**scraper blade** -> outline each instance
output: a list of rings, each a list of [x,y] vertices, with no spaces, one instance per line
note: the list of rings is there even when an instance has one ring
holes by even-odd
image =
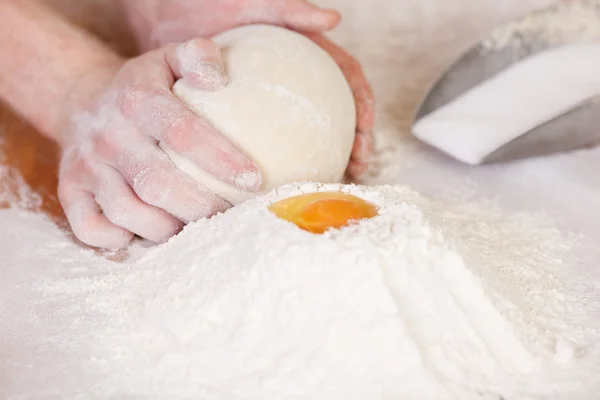
[[[471,90],[484,84],[505,71],[516,63],[548,50],[571,44],[600,43],[600,0],[571,0],[546,9],[536,11],[516,21],[497,28],[487,37],[466,53],[433,85],[418,110],[413,130],[413,134],[429,144],[440,149],[457,158],[462,159],[443,147],[421,137],[418,127],[420,121],[453,102]],[[517,137],[507,141],[504,145],[473,161],[460,160],[472,164],[499,162],[574,150],[600,143],[600,103],[597,97],[588,99],[572,108],[564,110],[562,114],[532,129],[522,133]],[[485,140],[485,128],[481,133],[481,140]]]

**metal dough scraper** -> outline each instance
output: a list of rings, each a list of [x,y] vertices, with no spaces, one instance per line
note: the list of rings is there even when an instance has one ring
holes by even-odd
[[[412,131],[417,138],[461,161],[472,165],[513,160],[570,151],[600,144],[600,90],[590,87],[589,96],[575,104],[568,105],[561,103],[563,108],[546,120],[541,119],[521,131],[502,129],[502,120],[492,118],[472,101],[462,112],[463,126],[465,120],[468,129],[460,129],[461,125],[453,124],[453,106],[459,99],[464,98],[510,70],[515,64],[524,62],[554,49],[570,46],[590,46],[591,51],[600,50],[600,0],[568,0],[549,8],[536,11],[517,20],[497,28],[458,59],[434,84],[419,107]],[[519,102],[520,91],[518,87],[512,94],[514,102],[490,99],[491,105],[488,110],[503,110],[499,113],[507,123],[518,120],[515,107],[511,112],[509,105]],[[547,100],[559,99],[569,82],[548,82],[548,87],[542,88]],[[570,76],[577,76],[581,65],[571,60],[571,65],[567,71]],[[531,107],[533,113],[543,107],[544,100],[541,105]],[[596,82],[600,84],[600,68],[596,75]],[[542,67],[539,73],[542,77],[545,72]]]

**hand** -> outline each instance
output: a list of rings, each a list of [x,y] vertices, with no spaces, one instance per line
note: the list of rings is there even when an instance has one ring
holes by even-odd
[[[336,60],[351,85],[357,105],[357,132],[351,159],[347,171],[350,178],[360,178],[366,170],[373,147],[374,103],[372,91],[360,65],[351,55],[321,34],[333,28],[340,22],[340,16],[336,11],[319,8],[303,0],[198,0],[194,1],[172,0],[146,0],[142,3],[138,0],[119,0],[133,26],[142,50],[146,50],[172,42],[178,42],[198,37],[209,37],[235,27],[248,24],[263,23],[283,26],[303,33],[328,52]]]
[[[355,139],[351,157],[347,170],[347,174],[350,178],[357,179],[361,178],[368,168],[369,159],[373,151],[374,140],[373,139],[373,130],[375,118],[374,99],[372,90],[365,76],[360,63],[342,48],[338,46],[321,34],[315,33],[307,33],[306,35],[331,55],[337,62],[349,83],[354,95],[357,109],[357,127]]]
[[[171,87],[176,79],[183,78],[189,84],[203,90],[218,90],[226,81],[218,47],[207,39],[197,39],[178,45],[168,45],[126,62],[115,62],[76,82],[67,101],[67,113],[74,115],[65,126],[70,134],[70,143],[66,144],[59,171],[59,199],[75,234],[81,241],[91,246],[116,249],[126,246],[135,234],[154,242],[163,242],[179,231],[184,224],[225,210],[229,204],[176,169],[158,145],[163,142],[218,178],[248,191],[257,190],[261,184],[261,177],[258,169],[249,158],[231,144],[214,128],[195,114],[172,94]]]

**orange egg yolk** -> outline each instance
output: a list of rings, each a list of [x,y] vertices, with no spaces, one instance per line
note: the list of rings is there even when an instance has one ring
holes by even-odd
[[[268,209],[278,217],[292,223],[304,230],[316,234],[321,234],[330,229],[338,229],[360,220],[374,217],[378,215],[378,207],[358,197],[340,192],[317,192],[291,197],[272,204]]]

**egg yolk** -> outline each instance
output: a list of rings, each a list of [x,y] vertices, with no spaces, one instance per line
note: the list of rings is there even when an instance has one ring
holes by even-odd
[[[317,192],[291,197],[272,204],[268,209],[278,217],[293,223],[303,230],[320,235],[330,229],[338,229],[359,220],[371,218],[378,215],[378,209],[375,205],[355,196],[339,192]]]

